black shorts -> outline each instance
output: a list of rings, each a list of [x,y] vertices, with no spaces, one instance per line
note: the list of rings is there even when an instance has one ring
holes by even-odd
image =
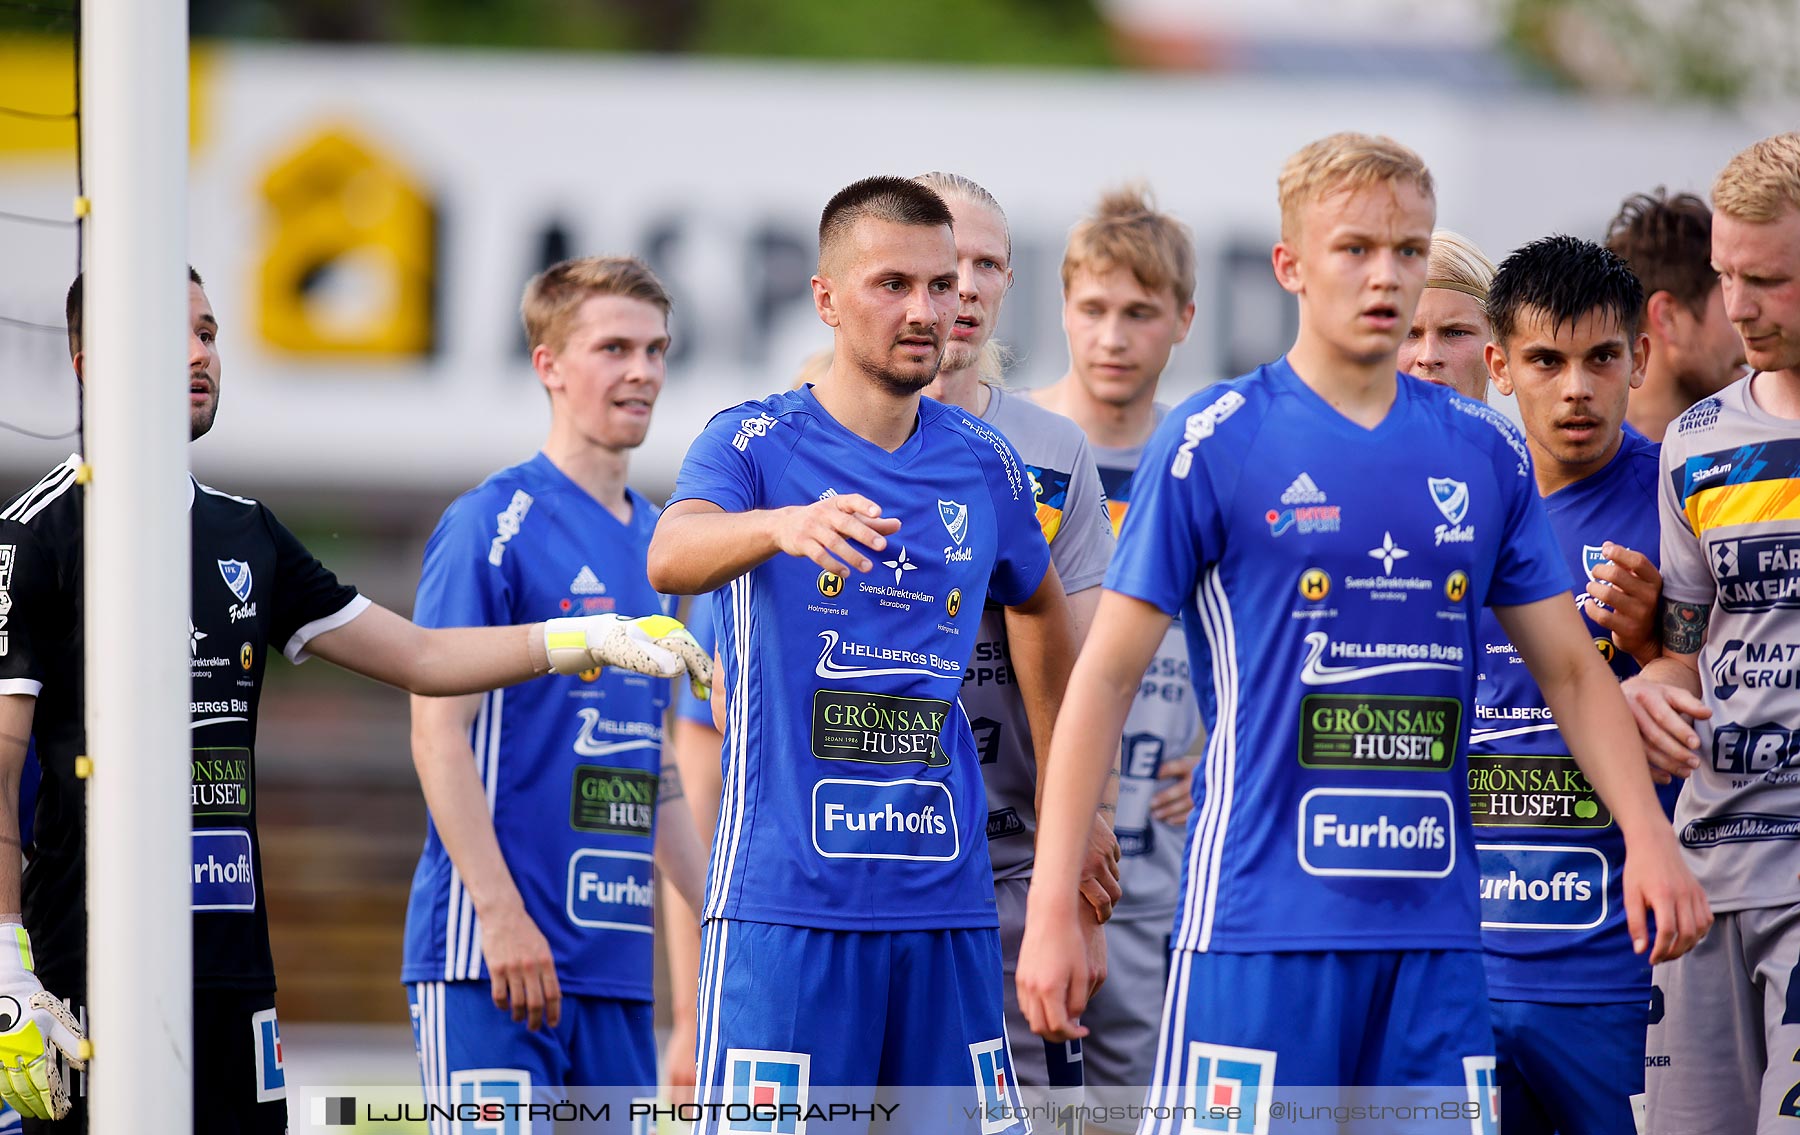
[[[281,1062],[273,992],[197,988],[194,995],[194,1135],[284,1135],[288,1129],[286,1086]],[[71,1083],[72,1108],[63,1121],[24,1120],[25,1135],[84,1135],[88,1131],[86,1076],[76,1072]],[[79,1019],[87,1019],[77,998],[75,1013]]]

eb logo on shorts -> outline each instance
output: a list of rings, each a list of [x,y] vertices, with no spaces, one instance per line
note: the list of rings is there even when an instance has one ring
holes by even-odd
[[[1273,1089],[1277,1054],[1273,1051],[1193,1041],[1189,1043],[1185,1077],[1183,1135],[1189,1132],[1225,1132],[1234,1135],[1269,1135],[1269,1100]]]
[[[1473,1056],[1463,1058],[1466,1084],[1470,1102],[1478,1106],[1479,1114],[1471,1119],[1471,1135],[1500,1135],[1499,1113],[1500,1095],[1497,1081],[1495,1056]]]
[[[719,1135],[804,1135],[810,1085],[810,1054],[800,1052],[728,1048],[726,1055],[724,1120]]]
[[[482,1118],[469,1126],[485,1135],[525,1135],[531,1128],[528,1107],[532,1098],[530,1071],[521,1069],[487,1068],[451,1071],[447,1103],[457,1115],[480,1113]]]
[[[1014,1081],[1007,1057],[1005,1038],[969,1044],[969,1048],[982,1116],[981,1135],[997,1135],[1016,1126],[1018,1101],[1013,1093]]]

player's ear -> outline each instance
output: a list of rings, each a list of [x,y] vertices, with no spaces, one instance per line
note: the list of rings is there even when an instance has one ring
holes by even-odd
[[[1293,247],[1284,239],[1276,243],[1272,248],[1271,259],[1275,277],[1279,285],[1286,291],[1299,296],[1302,290],[1302,283],[1298,257]]]
[[[531,355],[531,364],[541,383],[548,390],[562,389],[563,383],[561,377],[556,368],[556,354],[547,344],[540,344],[533,348]]]
[[[72,364],[79,384],[85,385],[85,351],[76,351],[72,357]]]
[[[814,275],[811,279],[811,287],[817,313],[824,323],[835,328],[839,326],[840,320],[832,283],[830,279],[821,275]]]
[[[1492,384],[1498,392],[1504,396],[1510,396],[1514,393],[1508,370],[1506,354],[1497,342],[1491,341],[1484,346],[1484,357]]]
[[[1190,331],[1197,308],[1196,304],[1190,299],[1180,310],[1178,317],[1178,331],[1174,339],[1176,343],[1184,342]]]
[[[1659,290],[1649,296],[1645,306],[1646,327],[1654,327],[1665,341],[1673,338],[1676,331],[1675,320],[1677,302],[1672,294],[1665,290]]]
[[[1632,346],[1630,384],[1633,389],[1641,387],[1645,380],[1648,358],[1652,343],[1647,333],[1640,331],[1636,336]]]

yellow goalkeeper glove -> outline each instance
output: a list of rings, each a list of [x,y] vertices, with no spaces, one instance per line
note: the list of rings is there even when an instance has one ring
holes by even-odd
[[[68,1089],[60,1074],[54,1046],[76,1070],[85,1067],[79,1056],[82,1035],[79,1025],[62,1001],[45,991],[35,975],[28,933],[21,924],[0,924],[0,1098],[27,1118],[61,1119],[70,1108]]]
[[[669,679],[686,672],[695,695],[704,699],[711,684],[712,660],[678,619],[660,615],[633,618],[615,613],[550,619],[544,625],[544,640],[550,665],[554,671],[564,675],[609,666]]]

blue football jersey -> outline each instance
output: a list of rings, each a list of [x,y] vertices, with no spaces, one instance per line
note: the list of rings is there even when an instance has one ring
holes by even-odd
[[[1568,592],[1567,576],[1535,490],[1528,452],[1518,429],[1488,407],[1402,375],[1392,408],[1374,430],[1349,422],[1304,384],[1284,359],[1191,397],[1151,437],[1106,586],[1182,618],[1194,660],[1207,659],[1216,708],[1203,766],[1196,772],[1174,945],[1196,951],[1479,948],[1478,873],[1470,832],[1464,765],[1467,711],[1475,684],[1476,615],[1482,605],[1521,604]]]
[[[986,799],[973,737],[957,696],[985,598],[1011,606],[1034,594],[1050,562],[1029,480],[1008,441],[970,414],[922,399],[916,430],[891,454],[841,426],[805,387],[724,411],[711,421],[685,458],[673,500],[707,500],[730,512],[806,505],[837,493],[862,493],[903,523],[867,572],[842,578],[796,557],[777,554],[721,589],[716,598],[727,707],[721,805],[704,916],[843,930],[944,929],[997,926],[985,831]]]
[[[1632,953],[1622,901],[1624,842],[1610,812],[1578,769],[1532,677],[1492,612],[1482,612],[1478,688],[1469,746],[1469,795],[1481,866],[1482,923],[1490,994],[1499,999],[1592,1003],[1643,1000],[1650,978],[1648,959]],[[1596,646],[1622,680],[1640,670],[1631,655],[1615,649],[1610,633],[1592,620],[1586,588],[1608,540],[1642,552],[1654,562],[1659,559],[1658,446],[1628,428],[1619,451],[1603,469],[1543,499],[1576,599]],[[1679,781],[1658,788],[1663,805],[1671,814],[1681,785]]]
[[[611,669],[568,676],[550,675],[485,695],[469,735],[499,844],[528,913],[549,942],[564,992],[638,1000],[652,999],[653,843],[664,713],[671,696],[669,681]],[[519,624],[565,615],[668,613],[671,604],[646,581],[646,553],[659,511],[630,490],[631,522],[621,521],[541,455],[497,473],[450,505],[427,545],[413,619],[427,627]],[[479,918],[433,824],[414,877],[406,924],[403,981],[486,980]]]

